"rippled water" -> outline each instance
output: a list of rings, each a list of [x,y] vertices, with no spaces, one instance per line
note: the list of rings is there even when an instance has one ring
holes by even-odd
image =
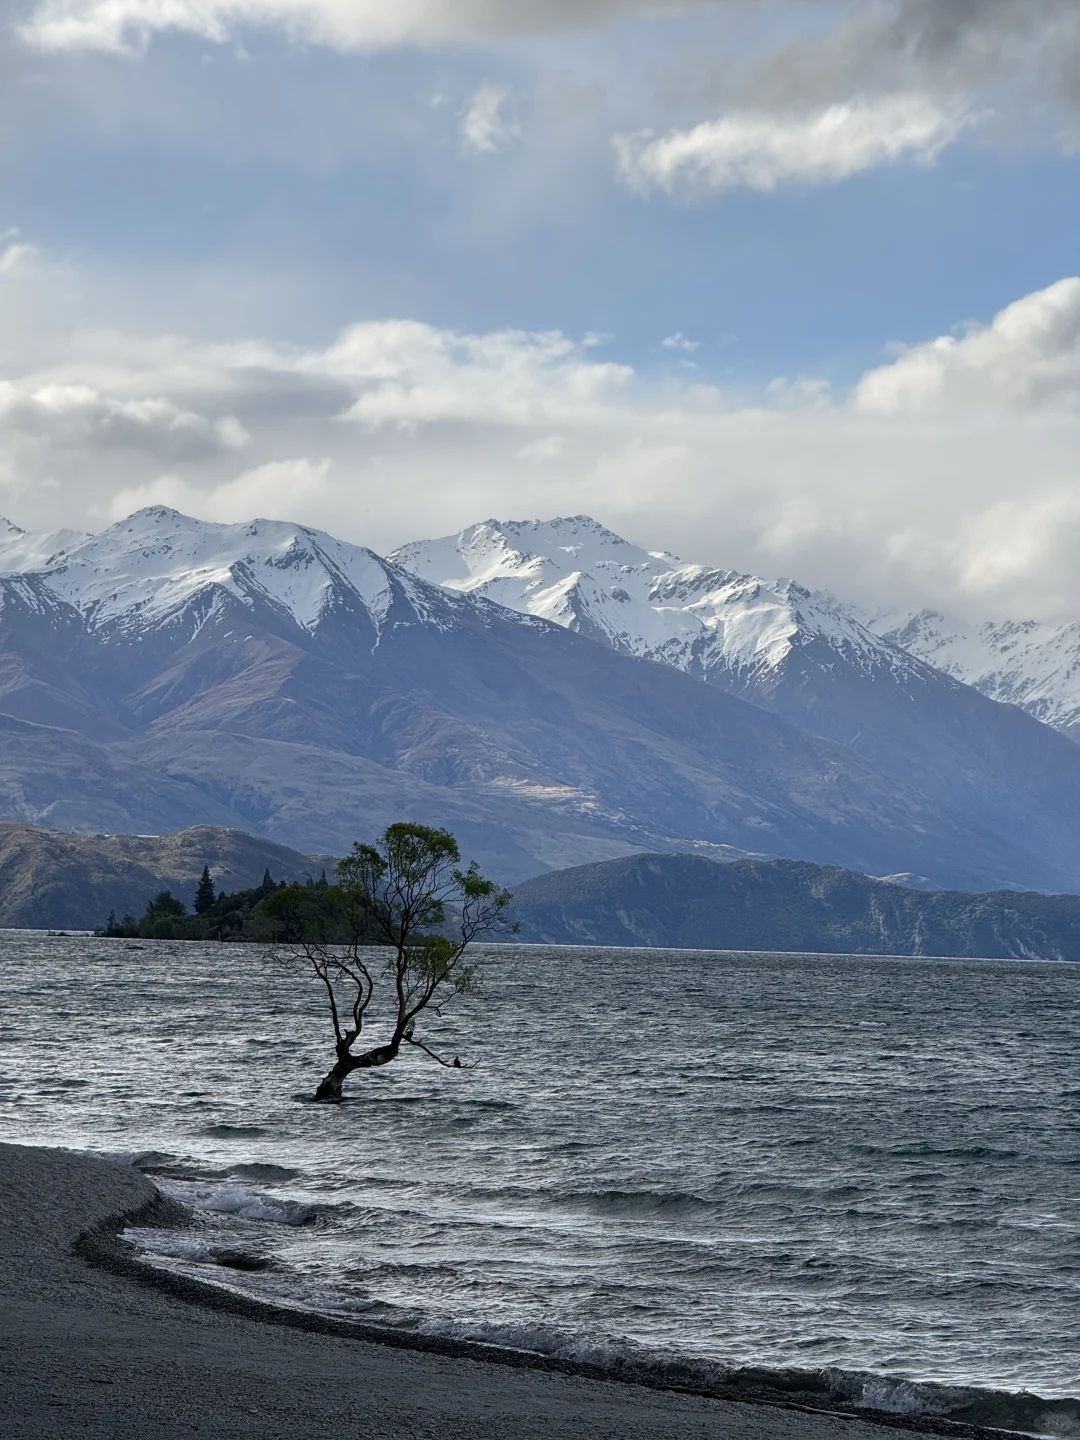
[[[1080,966],[525,947],[487,947],[485,994],[429,1022],[424,1038],[481,1066],[447,1071],[416,1053],[350,1082],[354,1102],[332,1109],[303,1102],[331,1058],[319,995],[301,975],[256,948],[0,935],[0,1127],[6,1138],[135,1155],[166,1189],[197,1207],[200,1224],[190,1230],[131,1235],[158,1263],[276,1300],[393,1325],[470,1336],[602,1362],[683,1363],[685,1374],[707,1377],[746,1367],[815,1372],[830,1394],[891,1409],[934,1410],[1056,1434],[1080,1434],[1080,1405],[1010,1401],[1021,1390],[1054,1402],[1080,1398]],[[238,1271],[218,1263],[237,1251],[265,1269]]]

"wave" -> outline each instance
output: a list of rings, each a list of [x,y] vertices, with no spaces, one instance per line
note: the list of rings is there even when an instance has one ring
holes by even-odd
[[[1043,1396],[832,1367],[809,1369],[746,1365],[650,1350],[616,1336],[586,1337],[544,1324],[488,1322],[424,1315],[410,1305],[382,1299],[379,1295],[325,1295],[323,1304],[296,1291],[297,1278],[260,1244],[224,1248],[217,1236],[196,1231],[128,1230],[124,1236],[152,1266],[197,1267],[198,1278],[219,1288],[234,1288],[221,1271],[275,1271],[273,1290],[263,1297],[300,1312],[331,1317],[354,1316],[402,1335],[471,1342],[563,1363],[614,1379],[726,1398],[881,1418],[904,1416],[943,1420],[1061,1440],[1080,1440],[1080,1398]],[[161,1183],[162,1190],[204,1212],[286,1226],[311,1225],[324,1207],[273,1198],[238,1183],[214,1184],[190,1181]],[[649,1215],[712,1203],[692,1194],[609,1189],[570,1192],[547,1198],[578,1206],[585,1204],[615,1215]],[[431,1281],[436,1275],[460,1280],[456,1267],[445,1262],[414,1263],[384,1260],[342,1275],[343,1280],[360,1279],[378,1289],[380,1280]],[[261,1286],[245,1292],[258,1297]]]
[[[472,1186],[473,1197],[489,1203],[503,1201],[537,1211],[548,1210],[583,1212],[601,1217],[640,1219],[714,1212],[723,1207],[723,1202],[685,1191],[644,1188],[596,1188],[548,1190],[509,1185],[492,1188]]]
[[[299,1178],[303,1172],[295,1168],[269,1163],[242,1163],[231,1166],[228,1171],[228,1175],[255,1182],[270,1183],[285,1183]]]
[[[618,1337],[588,1338],[543,1324],[467,1321],[428,1315],[370,1294],[360,1297],[328,1296],[323,1307],[292,1293],[293,1284],[281,1273],[271,1300],[304,1313],[338,1317],[350,1314],[401,1333],[475,1343],[570,1364],[613,1379],[734,1399],[883,1418],[901,1416],[943,1420],[1059,1440],[1080,1440],[1080,1398],[1043,1396],[832,1367],[814,1369],[744,1365],[649,1350]],[[273,1256],[235,1252],[196,1232],[130,1229],[123,1235],[151,1265],[195,1265],[203,1282],[229,1289],[220,1269],[257,1271],[282,1268]],[[188,1183],[161,1187],[205,1211],[283,1225],[309,1224],[316,1207],[272,1199],[235,1184],[211,1188]],[[375,1282],[407,1277],[430,1281],[437,1273],[456,1278],[456,1268],[443,1262],[423,1264],[383,1261],[342,1277]],[[657,1197],[652,1191],[581,1191],[570,1198],[615,1206],[619,1213],[662,1199],[700,1203],[696,1196]]]
[[[332,1208],[303,1202],[269,1197],[255,1190],[239,1184],[208,1185],[192,1180],[179,1181],[158,1178],[158,1186],[166,1195],[198,1210],[294,1227],[314,1224]]]
[[[943,1420],[1059,1440],[1080,1438],[1080,1398],[1048,1398],[1031,1393],[962,1386],[829,1367],[813,1370],[736,1365],[646,1352],[624,1342],[589,1340],[542,1326],[456,1323],[430,1319],[417,1326],[419,1333],[472,1341],[561,1360],[599,1370],[614,1378],[736,1399],[871,1416],[908,1416]]]
[[[253,1138],[263,1136],[269,1133],[266,1128],[259,1125],[243,1124],[217,1123],[203,1127],[199,1133],[210,1138]]]
[[[649,1189],[605,1189],[561,1192],[549,1198],[558,1206],[585,1210],[593,1214],[618,1218],[647,1218],[657,1216],[676,1216],[716,1210],[717,1203],[699,1195],[682,1191],[665,1191]]]

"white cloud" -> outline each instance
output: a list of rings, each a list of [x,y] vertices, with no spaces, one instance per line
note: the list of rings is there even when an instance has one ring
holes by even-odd
[[[144,484],[119,490],[111,499],[109,507],[111,519],[120,519],[145,506],[163,504],[203,518],[229,523],[239,523],[255,517],[290,520],[325,496],[332,462],[327,458],[296,457],[292,459],[268,462],[209,489],[200,487],[176,475],[160,476]]]
[[[31,528],[55,528],[58,512],[72,525],[99,525],[143,503],[168,503],[197,514],[237,520],[259,513],[300,519],[384,552],[417,535],[448,532],[487,515],[591,512],[632,538],[707,563],[795,577],[857,599],[1044,616],[1080,612],[1080,500],[1075,489],[1080,413],[1067,383],[1009,405],[941,402],[901,411],[866,406],[863,387],[835,399],[813,377],[779,381],[751,400],[666,375],[653,380],[601,359],[594,348],[560,334],[506,331],[469,335],[402,321],[356,324],[326,348],[295,349],[260,340],[208,345],[174,336],[66,335],[56,341],[56,362],[7,381],[0,400],[0,512]],[[1066,354],[1075,281],[1045,292],[1060,322],[1033,327]],[[207,439],[214,416],[231,415],[249,438],[242,452]],[[144,430],[141,443],[102,440],[119,426]],[[1022,374],[1031,346],[1011,358],[1004,370]],[[201,436],[201,443],[176,443],[175,427]],[[1013,338],[1032,334],[1030,323],[1003,326]],[[991,338],[1003,329],[1000,318],[978,333]]]
[[[11,277],[26,272],[36,255],[35,247],[20,240],[20,230],[14,227],[0,233],[0,278]]]
[[[798,376],[793,379],[783,376],[772,379],[766,387],[766,394],[769,400],[780,409],[807,409],[820,410],[828,408],[832,403],[831,387],[827,381],[818,377]]]
[[[969,408],[1029,410],[1046,407],[1080,409],[1080,277],[1070,277],[1005,307],[988,326],[972,326],[962,337],[944,336],[906,349],[897,360],[864,376],[854,392],[854,405],[863,412],[885,414],[952,411]]]
[[[369,322],[351,327],[326,351],[305,357],[297,367],[304,373],[323,375],[351,386],[356,394],[345,415],[370,427],[412,428],[440,423],[481,423],[489,425],[547,425],[567,418],[579,422],[617,401],[634,376],[629,367],[590,358],[591,336],[577,343],[559,332],[498,331],[480,335],[461,334],[410,321]]]
[[[510,92],[507,86],[484,84],[475,92],[462,118],[461,133],[463,146],[470,153],[479,155],[495,153],[511,144],[521,134],[517,122],[506,113]]]
[[[156,453],[211,450],[236,451],[246,446],[251,437],[233,416],[212,419],[179,407],[166,398],[113,398],[86,384],[53,382],[29,391],[6,381],[0,381],[0,427],[70,445],[129,446],[145,447]]]
[[[942,107],[927,96],[910,93],[847,101],[801,117],[749,112],[733,113],[720,120],[703,123],[690,130],[658,137],[649,132],[618,136],[613,140],[620,175],[631,188],[643,195],[657,189],[691,198],[716,195],[742,187],[768,193],[786,185],[820,186],[834,184],[871,169],[905,160],[928,164],[973,121],[969,115]]]
[[[692,352],[700,348],[700,341],[688,339],[680,330],[664,338],[661,342],[663,348]]]
[[[532,441],[524,445],[517,453],[517,458],[537,462],[553,462],[562,458],[566,449],[565,437],[558,435],[550,435]]]
[[[369,50],[387,46],[489,38],[574,28],[613,16],[643,13],[678,14],[695,5],[706,9],[715,0],[41,0],[21,29],[25,39],[41,48],[53,50],[93,49],[119,51],[143,49],[154,32],[183,31],[213,42],[224,42],[245,26],[271,27],[298,39],[343,49]]]

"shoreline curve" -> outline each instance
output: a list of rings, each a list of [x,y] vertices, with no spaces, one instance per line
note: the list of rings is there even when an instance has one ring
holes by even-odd
[[[8,1361],[19,1356],[19,1310],[54,1305],[50,1328],[82,1335],[91,1351],[125,1352],[114,1318],[117,1307],[138,1324],[152,1365],[177,1352],[170,1333],[178,1328],[189,1343],[212,1329],[228,1336],[238,1384],[247,1380],[252,1356],[270,1349],[266,1337],[274,1333],[285,1356],[280,1378],[287,1387],[292,1350],[298,1371],[310,1369],[312,1345],[331,1371],[344,1367],[354,1380],[358,1359],[397,1390],[399,1366],[440,1394],[413,1394],[420,1410],[445,1410],[446,1380],[459,1408],[466,1400],[456,1433],[466,1436],[532,1435],[522,1424],[522,1407],[541,1394],[551,1413],[537,1436],[669,1436],[674,1432],[737,1440],[881,1440],[899,1430],[962,1440],[997,1440],[1019,1433],[935,1417],[822,1407],[799,1395],[735,1385],[702,1388],[483,1342],[418,1334],[281,1306],[167,1271],[139,1259],[120,1234],[129,1225],[177,1227],[192,1214],[132,1167],[100,1156],[0,1143],[0,1299],[16,1334],[0,1321],[0,1343]],[[4,1395],[8,1364],[0,1376],[0,1412],[14,1417],[13,1438],[51,1434],[60,1407],[86,1436],[119,1437],[129,1434],[101,1404],[79,1405],[85,1394],[43,1401],[50,1414],[19,1414],[19,1394]],[[199,1368],[193,1367],[187,1401],[202,1417],[188,1428],[149,1431],[164,1436],[198,1430],[200,1436],[279,1435],[277,1429],[216,1428],[197,1390]],[[510,1405],[505,1429],[491,1423],[492,1397]],[[580,1429],[585,1391],[586,1409],[600,1411],[592,1429]],[[307,1428],[279,1433],[322,1436],[309,1411]],[[35,1349],[33,1320],[30,1316],[24,1349]],[[94,1305],[72,1305],[72,1286]],[[26,1288],[45,1290],[39,1300],[26,1298]],[[114,1382],[90,1377],[94,1389]],[[183,1390],[183,1370],[172,1379]],[[337,1433],[339,1418],[324,1433]],[[141,1385],[131,1386],[137,1404]]]

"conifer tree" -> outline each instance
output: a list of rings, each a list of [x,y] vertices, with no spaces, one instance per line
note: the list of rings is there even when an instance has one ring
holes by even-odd
[[[215,888],[207,865],[205,866],[197,888],[194,901],[194,912],[200,915],[205,914],[213,908],[216,898]]]

